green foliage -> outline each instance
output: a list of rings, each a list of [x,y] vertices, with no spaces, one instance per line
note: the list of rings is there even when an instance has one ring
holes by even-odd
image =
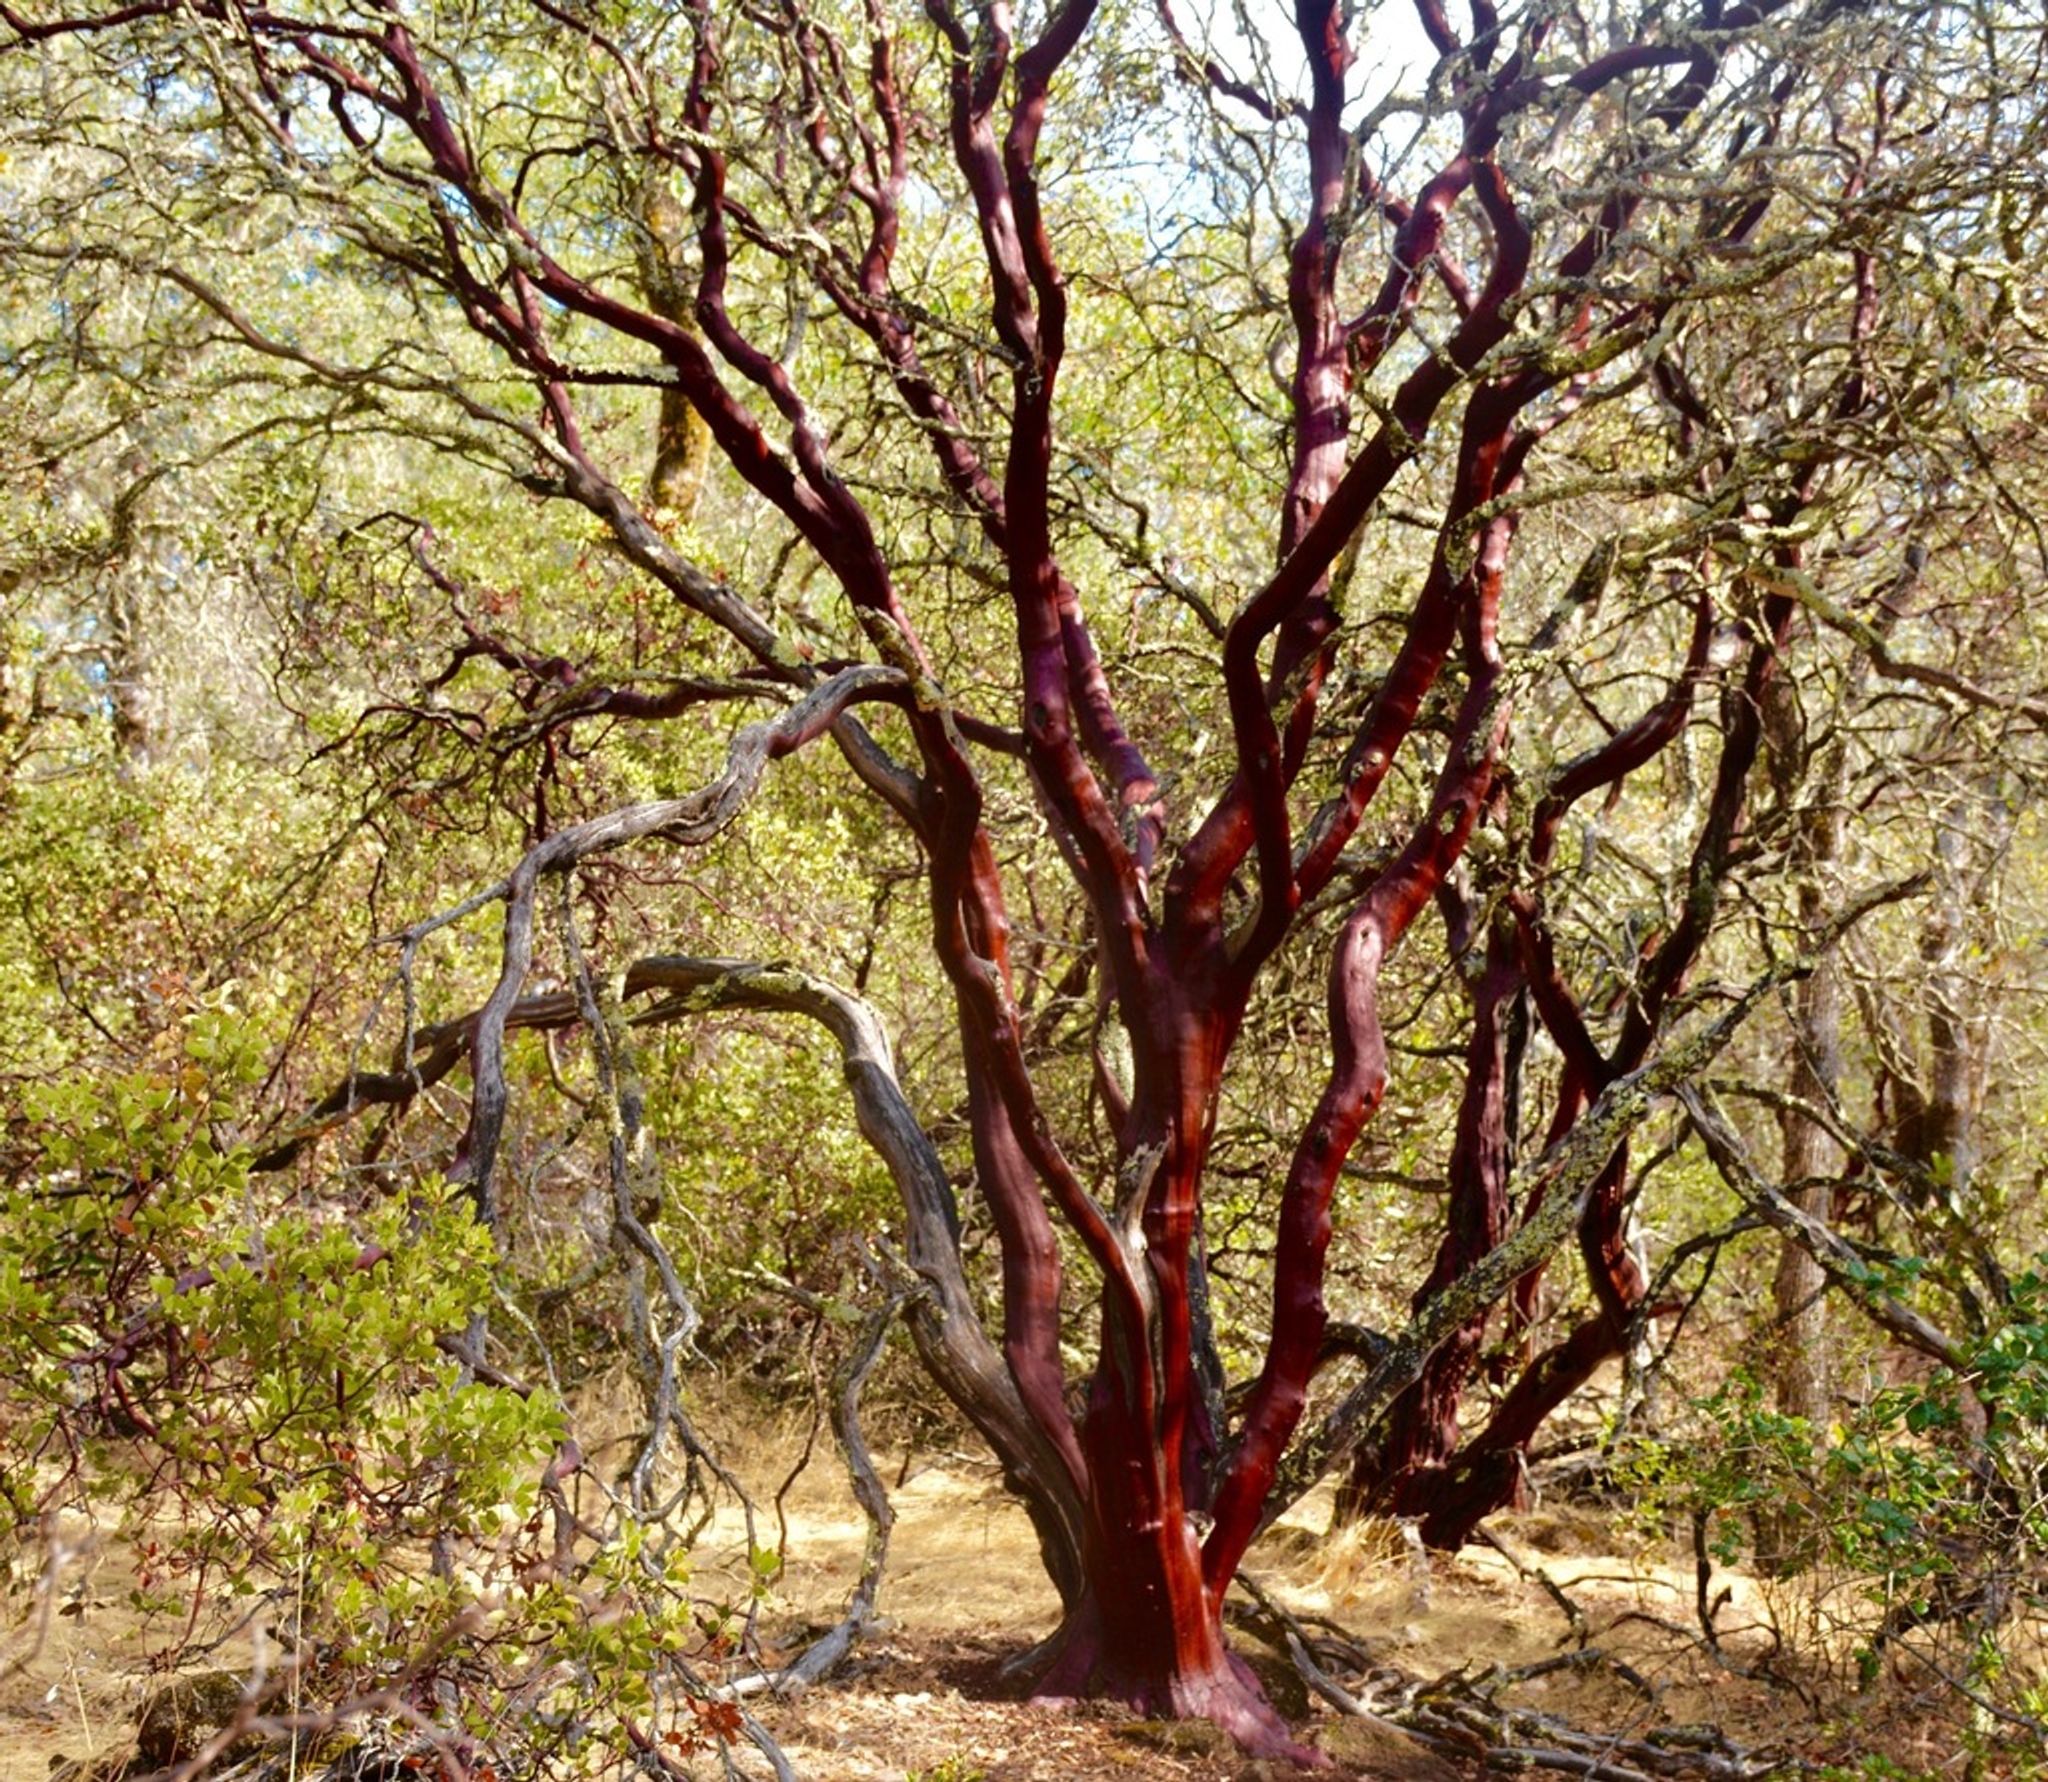
[[[91,1464],[222,1506],[227,1513],[192,1536],[222,1552],[236,1546],[262,1570],[293,1576],[305,1556],[325,1565],[341,1541],[367,1566],[360,1541],[404,1543],[430,1532],[476,1533],[492,1508],[519,1499],[514,1477],[552,1449],[560,1420],[548,1403],[464,1382],[436,1342],[488,1305],[493,1251],[465,1200],[429,1177],[400,1195],[354,1207],[303,1201],[251,1175],[249,1151],[226,1141],[238,1096],[261,1071],[261,1039],[230,1015],[204,1010],[186,1022],[178,1054],[144,1070],[33,1087],[24,1100],[40,1146],[41,1169],[6,1189],[0,1212],[14,1241],[1,1277],[5,1362],[16,1409],[39,1417],[50,1438],[8,1454],[10,1497],[32,1500],[53,1443],[97,1422],[141,1448],[91,1438]]]
[[[49,1512],[117,1509],[140,1562],[132,1605],[161,1629],[163,1660],[230,1630],[268,1600],[314,1671],[299,1681],[331,1700],[391,1687],[428,1698],[437,1682],[454,1686],[480,1735],[509,1688],[541,1688],[541,1715],[573,1753],[623,1713],[646,1712],[666,1666],[701,1642],[688,1593],[688,1554],[629,1517],[593,1543],[546,1484],[564,1438],[563,1409],[550,1393],[479,1383],[446,1351],[447,1339],[492,1307],[497,1256],[466,1195],[429,1175],[367,1201],[326,1184],[316,1199],[252,1172],[250,1152],[222,1139],[261,1068],[262,1040],[243,1020],[202,1009],[151,1068],[37,1086],[24,1099],[40,1162],[0,1196],[10,1247],[0,1259],[0,1476],[24,1585],[38,1576],[31,1535]]]
[[[1851,1585],[1866,1605],[1847,1648],[1863,1684],[1876,1680],[1886,1645],[1924,1630],[1951,1648],[1948,1660],[1983,1698],[2011,1697],[2024,1717],[2025,1668],[2013,1666],[2010,1643],[2026,1626],[2008,1615],[2048,1545],[2048,1257],[2015,1276],[1997,1320],[1966,1347],[1963,1373],[1931,1365],[1917,1378],[1877,1390],[1826,1429],[1774,1410],[1765,1386],[1745,1367],[1691,1407],[1697,1438],[1680,1443],[1632,1439],[1619,1470],[1638,1514],[1691,1522],[1704,1553],[1725,1568],[1761,1563],[1811,1593],[1825,1580]],[[1924,1261],[1912,1258],[1874,1273],[1873,1285],[1902,1294],[1928,1272]],[[1827,1646],[1815,1645],[1806,1656],[1824,1660]]]

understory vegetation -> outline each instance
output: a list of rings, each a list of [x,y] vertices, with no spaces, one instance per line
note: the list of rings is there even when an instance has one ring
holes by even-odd
[[[0,0],[0,1566],[7,1671],[86,1737],[77,1779],[868,1775],[816,1754],[861,1679],[932,1669],[963,1702],[1036,1704],[1014,1726],[1146,1727],[1160,1776],[1543,1767],[1584,1777],[2037,1776],[2048,1770],[2048,499],[2048,20],[2037,6],[1889,0],[1172,3],[1111,0],[316,0]],[[924,1468],[956,1492],[904,1539],[973,1510],[1025,1569],[972,1640],[891,1566],[897,1507]],[[1557,1654],[1458,1646],[1429,1596],[1480,1584],[1555,1626]],[[117,1611],[137,1726],[89,1707],[65,1623]],[[905,1776],[1090,1774],[1048,1743],[1040,1757],[902,1748]]]

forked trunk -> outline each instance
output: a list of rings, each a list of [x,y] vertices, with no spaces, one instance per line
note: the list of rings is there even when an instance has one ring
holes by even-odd
[[[1181,1500],[1179,1467],[1148,1428],[1099,1397],[1088,1419],[1088,1444],[1096,1482],[1084,1568],[1087,1584],[1053,1639],[1051,1662],[1033,1689],[1040,1700],[1107,1699],[1148,1718],[1209,1720],[1251,1754],[1313,1765],[1325,1760],[1295,1740],[1249,1667],[1230,1651],[1222,1622],[1223,1591],[1212,1591],[1204,1579],[1200,1538]]]
[[[1147,1719],[1208,1719],[1251,1755],[1285,1758],[1311,1766],[1322,1761],[1318,1753],[1296,1741],[1248,1666],[1227,1648],[1219,1605],[1205,1600],[1198,1565],[1162,1567],[1153,1553],[1105,1554],[1098,1583],[1065,1619],[1054,1641],[1052,1664],[1032,1692],[1042,1702],[1088,1698],[1112,1701]]]
[[[1132,1160],[1157,1159],[1126,1177],[1130,1213],[1142,1202],[1145,1241],[1127,1246],[1136,1293],[1105,1298],[1101,1355],[1078,1432],[1084,1474],[1080,1592],[1070,1598],[1034,1693],[1044,1700],[1108,1699],[1150,1718],[1209,1720],[1252,1755],[1319,1764],[1320,1755],[1295,1741],[1248,1666],[1229,1651],[1222,1618],[1229,1577],[1204,1570],[1203,1531],[1208,1525],[1216,1435],[1195,1351],[1199,1245],[1190,1215],[1207,1149],[1201,1117],[1221,1047],[1199,1041],[1184,1048],[1193,1089],[1166,1121],[1148,1126],[1141,1111],[1132,1128],[1159,1134],[1153,1144],[1135,1145]]]

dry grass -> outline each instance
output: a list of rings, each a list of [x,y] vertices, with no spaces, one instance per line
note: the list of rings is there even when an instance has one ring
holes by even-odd
[[[1021,1703],[1002,1663],[1052,1629],[1056,1607],[1027,1521],[970,1455],[884,1456],[898,1520],[879,1627],[838,1680],[802,1698],[764,1704],[761,1716],[813,1782],[1051,1782],[1094,1777],[1193,1782],[1271,1774],[1197,1732],[1124,1726],[1109,1714],[1062,1714]],[[1796,1693],[1737,1673],[1769,1651],[1772,1602],[1747,1578],[1722,1575],[1726,1664],[1707,1654],[1693,1634],[1690,1557],[1567,1508],[1494,1523],[1522,1567],[1540,1566],[1582,1609],[1595,1644],[1625,1660],[1658,1692],[1651,1700],[1606,1670],[1555,1674],[1520,1685],[1523,1702],[1623,1736],[1674,1723],[1715,1723],[1735,1739],[1835,1761],[1878,1748],[1917,1771],[1959,1766],[1953,1740],[1897,1690],[1853,1698],[1826,1678],[1828,1721],[1810,1715]],[[1312,1498],[1255,1548],[1247,1568],[1299,1613],[1328,1616],[1363,1636],[1378,1663],[1418,1676],[1542,1660],[1571,1642],[1560,1608],[1503,1555],[1478,1546],[1455,1558],[1419,1555],[1390,1523],[1326,1534],[1327,1503]],[[40,1782],[54,1761],[124,1744],[168,1633],[127,1607],[127,1555],[106,1531],[77,1522],[57,1531],[69,1554],[45,1629],[18,1630],[0,1664],[0,1782]],[[806,1629],[835,1619],[858,1570],[865,1533],[828,1444],[788,1495],[789,1553],[760,1624],[771,1659],[802,1644]],[[774,1540],[771,1498],[801,1444],[793,1428],[728,1417],[716,1434],[761,1499],[760,1539]],[[1346,1754],[1333,1773],[1427,1781],[1456,1773],[1433,1759],[1325,1715],[1310,1722],[1311,1736]],[[723,1510],[697,1548],[696,1586],[707,1599],[744,1600],[749,1578],[743,1523]],[[211,1663],[247,1662],[247,1650],[221,1652]]]

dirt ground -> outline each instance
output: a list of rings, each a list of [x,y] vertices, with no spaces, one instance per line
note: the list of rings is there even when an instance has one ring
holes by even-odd
[[[1515,1684],[1514,1701],[1621,1738],[1672,1725],[1715,1726],[1739,1744],[1786,1760],[1848,1764],[1880,1748],[1900,1771],[1934,1774],[1963,1766],[1956,1743],[1897,1689],[1856,1696],[1836,1677],[1805,1699],[1788,1663],[1782,1682],[1741,1675],[1772,1649],[1771,1622],[1815,1607],[1772,1600],[1746,1577],[1716,1574],[1722,1656],[1706,1651],[1693,1620],[1694,1577],[1688,1556],[1565,1506],[1495,1520],[1506,1553],[1478,1546],[1454,1558],[1411,1553],[1391,1526],[1327,1537],[1328,1504],[1312,1497],[1255,1548],[1246,1570],[1298,1615],[1326,1617],[1361,1636],[1383,1680],[1529,1664],[1578,1646],[1579,1634],[1533,1572],[1539,1567],[1579,1611],[1589,1644],[1625,1661],[1651,1693],[1596,1664]],[[1054,1782],[1099,1777],[1144,1782],[1241,1782],[1301,1772],[1247,1761],[1209,1728],[1139,1723],[1101,1709],[1058,1710],[1022,1702],[1003,1664],[1051,1629],[1055,1605],[1024,1517],[968,1455],[886,1456],[898,1518],[877,1626],[837,1678],[801,1696],[753,1705],[808,1782]],[[15,1629],[0,1654],[0,1782],[41,1782],[58,1761],[97,1755],[132,1740],[135,1709],[151,1683],[151,1650],[123,1601],[122,1556],[75,1527],[52,1532],[77,1548],[44,1628]],[[788,1562],[761,1625],[774,1654],[801,1645],[805,1628],[835,1620],[857,1573],[866,1532],[827,1449],[788,1497]],[[1327,1775],[1441,1782],[1480,1768],[1450,1763],[1396,1732],[1310,1704],[1278,1657],[1240,1636],[1239,1647],[1272,1678],[1274,1698],[1334,1762]],[[746,1575],[746,1542],[738,1516],[721,1514],[696,1551],[705,1591]],[[790,1437],[777,1430],[726,1444],[765,1460],[789,1451]]]
[[[1389,1526],[1329,1538],[1327,1500],[1309,1498],[1256,1547],[1245,1569],[1297,1615],[1324,1616],[1359,1634],[1380,1666],[1418,1678],[1528,1664],[1577,1646],[1577,1633],[1542,1585],[1515,1568],[1540,1569],[1580,1608],[1593,1644],[1619,1656],[1657,1693],[1650,1699],[1603,1668],[1536,1678],[1516,1687],[1515,1700],[1612,1735],[1637,1737],[1660,1725],[1715,1725],[1744,1747],[1771,1747],[1790,1759],[1851,1758],[1861,1745],[1852,1717],[1788,1728],[1811,1719],[1783,1688],[1745,1678],[1709,1657],[1690,1629],[1693,1569],[1644,1542],[1621,1549],[1602,1519],[1560,1510],[1496,1519],[1501,1540],[1515,1558],[1481,1547],[1452,1558],[1410,1553]],[[1056,1601],[1038,1565],[1027,1521],[986,1477],[954,1460],[924,1465],[893,1496],[899,1518],[882,1606],[885,1622],[834,1686],[764,1710],[762,1718],[806,1776],[874,1782],[1048,1782],[1071,1777],[1127,1777],[1139,1782],[1299,1775],[1293,1768],[1249,1763],[1208,1729],[1139,1724],[1110,1712],[1059,1712],[1017,1701],[1001,1662],[1052,1630]],[[1297,1698],[1286,1706],[1309,1740],[1336,1759],[1334,1775],[1442,1782],[1479,1766],[1453,1764],[1400,1736]],[[789,1601],[819,1621],[829,1618],[857,1573],[864,1525],[844,1517],[806,1522],[784,1589]],[[1747,1579],[1716,1576],[1714,1591],[1731,1593],[1718,1618],[1732,1664],[1768,1648],[1771,1606]],[[1276,1701],[1292,1680],[1276,1657],[1241,1635],[1237,1645],[1274,1680]],[[1955,1753],[1929,1744],[1908,1767],[1937,1770]]]

